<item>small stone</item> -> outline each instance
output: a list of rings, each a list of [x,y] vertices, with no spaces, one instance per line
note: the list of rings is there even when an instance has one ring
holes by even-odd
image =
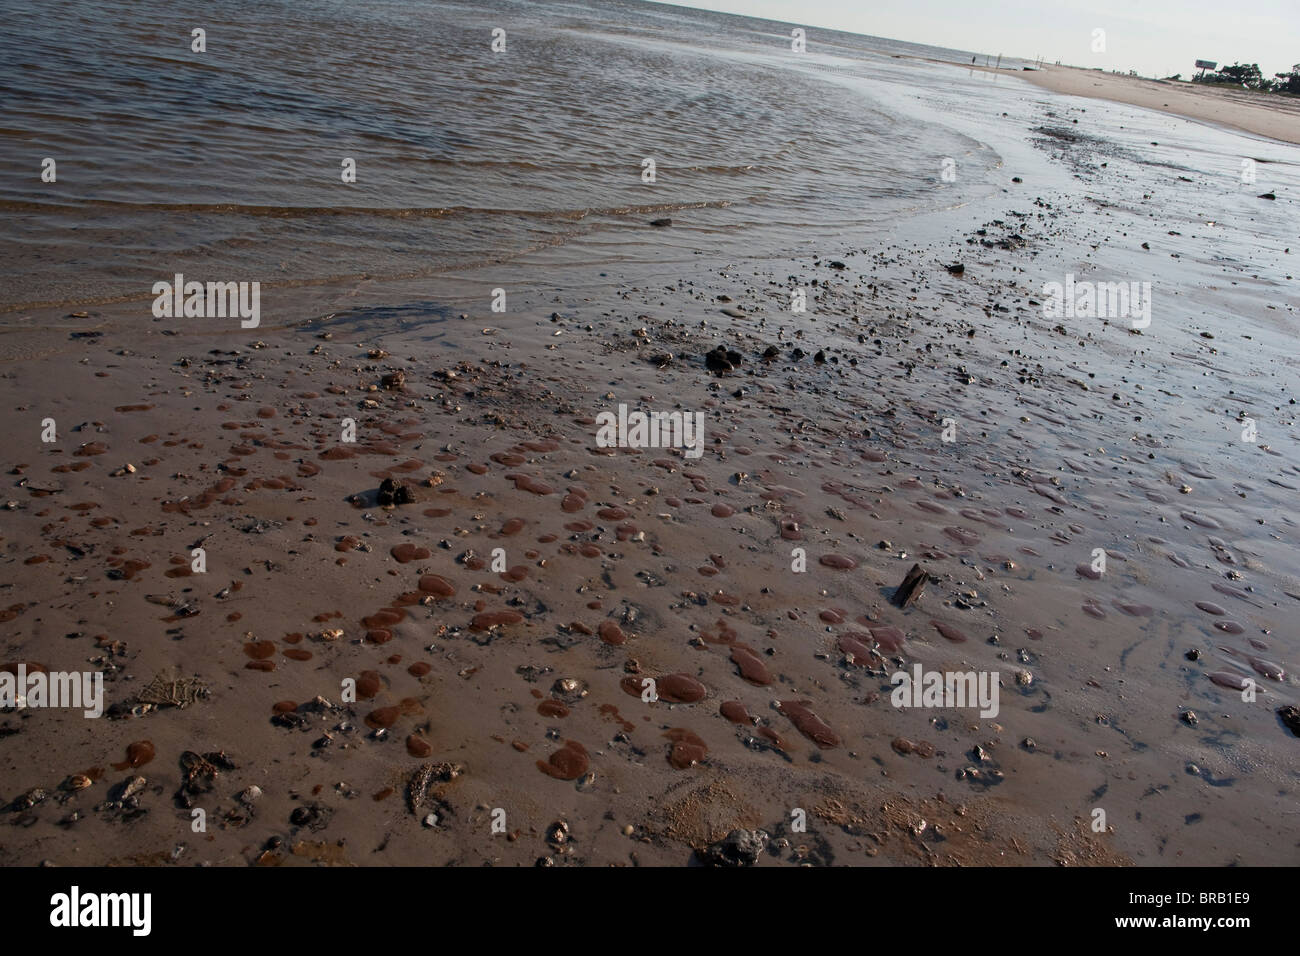
[[[1284,724],[1295,736],[1300,737],[1300,709],[1293,705],[1288,705],[1278,709],[1277,714]]]
[[[13,803],[14,808],[23,810],[28,809],[44,801],[48,795],[46,791],[40,788],[32,788],[16,799]]]
[[[319,817],[319,813],[314,807],[298,806],[290,813],[290,823],[295,826],[309,826],[317,821]]]
[[[729,359],[725,349],[720,346],[719,347],[707,353],[705,357],[706,368],[711,371],[721,374],[734,371],[734,365]]]
[[[762,830],[735,829],[731,831],[725,838],[711,845],[702,851],[697,851],[702,861],[707,865],[721,867],[746,867],[755,865],[760,854],[766,846],[770,835]]]

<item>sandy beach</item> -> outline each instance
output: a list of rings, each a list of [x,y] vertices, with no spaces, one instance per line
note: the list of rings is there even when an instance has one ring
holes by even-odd
[[[0,866],[384,866],[497,865],[1286,866],[1297,862],[1294,612],[1300,607],[1296,219],[1300,174],[1295,149],[1184,121],[1180,115],[1295,143],[1294,113],[1219,103],[1220,94],[1153,87],[1074,70],[1006,76],[877,55],[786,65],[757,29],[730,55],[753,73],[711,93],[723,113],[762,77],[829,116],[883,116],[879,143],[737,141],[714,162],[662,163],[664,189],[642,202],[524,212],[495,195],[488,213],[441,205],[196,204],[163,213],[138,195],[5,206],[14,234],[74,228],[83,214],[130,245],[15,243],[0,325],[0,420],[7,491],[0,498],[0,673],[102,672],[104,715],[30,705],[0,709]],[[539,191],[641,188],[639,153],[617,168],[524,152],[472,175],[537,178]],[[180,273],[197,280],[261,278],[258,326],[230,314],[162,314],[151,285]],[[996,707],[897,698],[898,676],[918,669],[996,686]],[[700,443],[601,428],[635,412],[702,422]],[[674,100],[675,120],[707,150],[711,114]],[[761,194],[785,158],[820,175]],[[667,44],[657,33],[638,40],[657,72]],[[898,591],[915,565],[928,577],[905,607]],[[492,241],[492,253],[457,258],[445,250]],[[904,158],[887,176],[853,166]],[[1240,180],[1241,157],[1257,162],[1257,180]]]
[[[1300,98],[1242,90],[1226,89],[1183,81],[1157,80],[1065,66],[1044,65],[1041,69],[1023,71],[1018,75],[1034,84],[1061,94],[1096,98],[1140,107],[1294,144],[1300,144]]]

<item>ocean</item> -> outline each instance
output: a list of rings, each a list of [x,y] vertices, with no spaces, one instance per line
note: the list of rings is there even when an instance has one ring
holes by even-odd
[[[142,0],[121,17],[97,2],[60,3],[31,18],[6,2],[0,9],[24,28],[0,35],[2,123],[0,133],[0,251],[8,265],[0,287],[0,308],[86,304],[144,295],[158,275],[174,273],[271,284],[315,283],[344,277],[411,278],[539,253],[564,261],[654,260],[669,247],[700,246],[721,253],[784,254],[848,230],[884,229],[898,217],[969,201],[999,157],[977,140],[909,114],[879,84],[918,71],[896,55],[968,64],[971,54],[809,28],[806,52],[794,53],[789,25],[645,3],[439,3],[417,0],[356,4],[326,0],[208,4]],[[675,217],[676,232],[647,239],[647,221]],[[943,182],[943,158],[961,159],[961,181]],[[56,182],[41,181],[45,159],[54,159]],[[205,52],[192,51],[194,28],[204,29]],[[497,28],[505,31],[503,51],[491,48]],[[347,160],[354,162],[355,182],[343,181]],[[645,182],[646,160],[654,162],[654,182]]]

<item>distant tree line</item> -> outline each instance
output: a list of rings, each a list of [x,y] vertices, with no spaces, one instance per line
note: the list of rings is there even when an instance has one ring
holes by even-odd
[[[1231,66],[1220,67],[1216,72],[1205,72],[1192,78],[1193,82],[1218,85],[1229,85],[1256,91],[1300,94],[1300,64],[1296,64],[1290,72],[1275,74],[1275,78],[1271,79],[1263,76],[1258,64],[1241,64],[1235,63]]]

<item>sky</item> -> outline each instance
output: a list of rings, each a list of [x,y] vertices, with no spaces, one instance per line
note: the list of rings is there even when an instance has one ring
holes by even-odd
[[[810,45],[817,26],[992,55],[1002,54],[1078,66],[1137,72],[1145,76],[1192,75],[1197,58],[1220,63],[1258,63],[1265,76],[1290,71],[1300,60],[1300,0],[896,0],[884,3],[874,0],[685,0],[676,4],[776,20],[808,27]],[[1104,30],[1104,52],[1092,51],[1095,29]]]

